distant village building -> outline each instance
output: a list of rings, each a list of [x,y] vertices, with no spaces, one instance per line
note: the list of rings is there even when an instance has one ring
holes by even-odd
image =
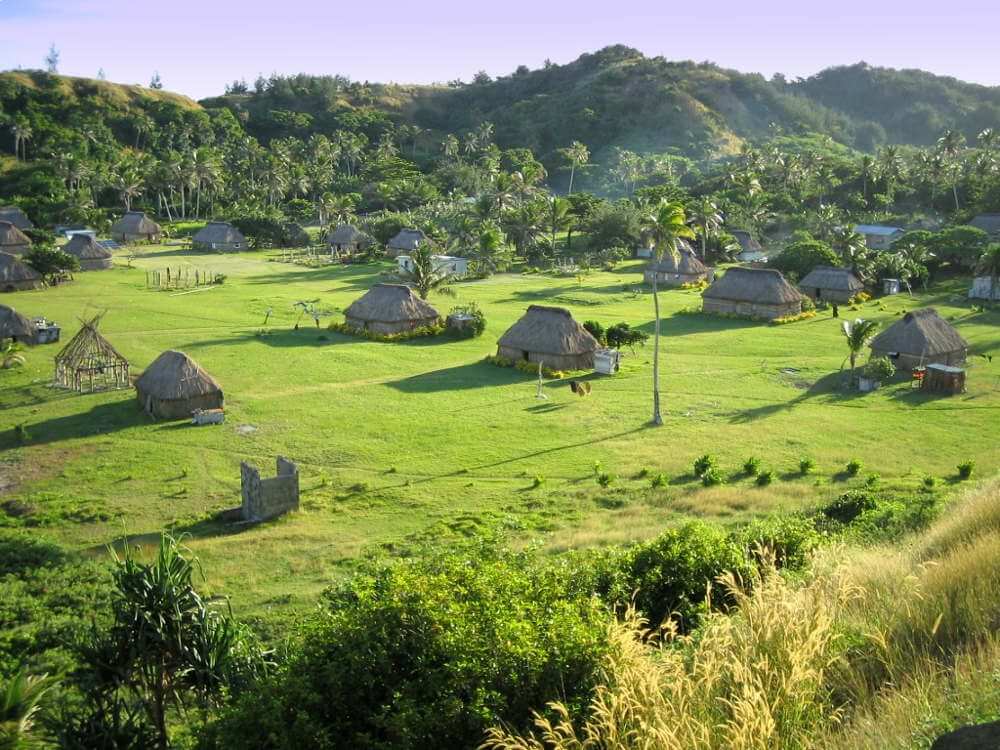
[[[16,225],[9,221],[4,220],[0,222],[0,252],[5,252],[14,255],[22,255],[29,252],[32,242]]]
[[[430,241],[420,229],[410,228],[404,228],[387,243],[387,250],[390,256],[395,257],[402,254],[409,254]]]
[[[246,249],[247,245],[246,238],[239,229],[227,222],[217,221],[211,221],[194,235],[192,239],[192,247],[197,250],[212,251],[238,251]]]
[[[673,287],[710,280],[711,269],[706,266],[697,257],[692,249],[685,245],[679,249],[676,256],[670,253],[665,252],[659,262],[654,261],[644,270],[644,278],[647,283],[651,284],[655,276],[657,284],[669,287]]]
[[[742,262],[759,262],[766,261],[767,257],[761,244],[753,237],[749,231],[743,230],[732,230],[731,233],[740,245],[741,249],[736,258]]]
[[[43,280],[39,273],[15,256],[5,252],[0,252],[0,292],[9,292],[36,289],[43,287]]]
[[[463,258],[441,255],[432,255],[431,259],[434,271],[449,276],[460,277],[468,274],[469,266],[469,261]],[[414,269],[414,264],[410,255],[401,255],[397,257],[397,264],[398,270],[402,273],[411,273]]]
[[[733,267],[729,269],[703,292],[703,312],[718,314],[731,314],[769,319],[801,314],[802,295],[775,269]]]
[[[18,229],[25,230],[29,230],[34,228],[33,224],[21,208],[14,206],[4,206],[0,208],[0,220],[10,222],[15,225]]]
[[[437,310],[417,295],[409,286],[398,284],[376,284],[361,297],[353,302],[344,312],[346,325],[360,331],[370,331],[377,334],[388,335],[433,325],[439,320],[440,316]]]
[[[869,225],[859,224],[854,227],[855,232],[864,236],[867,245],[870,249],[880,251],[888,250],[892,245],[896,241],[906,233],[902,228],[889,226],[877,225]]]
[[[160,226],[147,217],[145,213],[140,211],[129,211],[117,222],[111,228],[112,239],[122,243],[151,242],[159,242],[162,232]]]
[[[0,344],[7,340],[32,345],[34,344],[34,326],[30,320],[12,308],[4,305],[0,305]]]
[[[570,311],[564,308],[538,305],[531,305],[524,316],[505,332],[498,341],[498,355],[514,361],[542,362],[545,367],[556,370],[581,370],[593,368],[595,352],[600,346],[598,341],[572,317]]]
[[[974,278],[968,293],[969,299],[975,299],[996,301],[1000,301],[1000,279],[995,280],[989,276],[982,276]]]
[[[74,233],[67,244],[63,246],[62,251],[78,259],[81,271],[110,269],[113,265],[111,252],[96,241],[93,235],[81,233]]]
[[[327,244],[332,255],[339,256],[353,256],[365,251],[372,243],[372,238],[351,224],[342,224],[330,231],[327,237]]]
[[[975,216],[968,224],[985,232],[993,238],[1000,238],[1000,213],[986,213]]]
[[[823,301],[845,303],[849,301],[860,292],[864,290],[864,285],[849,269],[826,266],[817,266],[802,279],[798,285],[800,291],[816,301]]]
[[[909,369],[934,363],[952,366],[960,365],[966,361],[968,345],[955,328],[941,317],[934,308],[924,308],[909,313],[874,338],[870,344],[872,357],[887,357],[895,363],[898,368]]]
[[[224,398],[221,386],[201,366],[185,353],[171,350],[163,353],[151,364],[135,382],[138,400],[144,411],[157,418],[170,419],[190,418],[195,409],[218,409],[224,407]]]

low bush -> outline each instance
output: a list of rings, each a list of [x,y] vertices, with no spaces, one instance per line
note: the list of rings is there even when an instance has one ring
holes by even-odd
[[[743,467],[744,474],[751,477],[756,476],[759,474],[762,464],[761,458],[751,456],[744,462]]]
[[[804,476],[809,474],[815,469],[815,461],[810,457],[802,457],[799,461],[799,473]]]
[[[775,472],[769,469],[760,472],[757,476],[756,483],[759,486],[766,486],[772,483],[775,477]]]
[[[970,459],[962,463],[957,466],[958,477],[962,480],[967,480],[972,477],[975,465],[975,461]]]
[[[769,552],[777,567],[801,571],[807,565],[810,555],[820,544],[822,539],[811,520],[801,515],[788,515],[756,520],[733,532],[732,537],[739,544],[744,547],[750,557],[759,563],[764,562]]]
[[[721,472],[718,468],[713,466],[704,471],[701,476],[701,481],[703,486],[707,487],[719,485],[724,483],[724,478]]]
[[[842,494],[822,509],[823,516],[843,524],[849,524],[864,512],[874,509],[876,505],[876,497],[871,493],[861,490],[852,490]]]
[[[515,361],[500,355],[487,355],[483,361],[498,367],[511,368],[515,369],[526,374],[537,376],[538,371],[538,367],[537,363],[533,363],[522,360]],[[551,379],[564,379],[568,373],[548,368],[543,365],[542,370],[542,376]]]
[[[856,459],[852,459],[846,464],[845,469],[847,475],[853,477],[859,474],[863,466],[860,460]]]
[[[937,478],[931,475],[927,475],[923,478],[922,483],[923,487],[929,490],[934,488],[937,483]]]
[[[663,473],[657,473],[651,480],[651,487],[658,488],[666,486],[668,482],[667,476]]]
[[[695,476],[700,477],[704,475],[710,469],[717,467],[718,463],[716,457],[710,454],[705,454],[694,460],[693,469]]]
[[[445,332],[446,328],[439,323],[432,326],[426,326],[395,334],[381,334],[373,331],[357,329],[344,323],[333,322],[328,325],[329,330],[346,335],[363,338],[373,341],[392,343],[437,336]]]
[[[596,478],[597,483],[602,487],[607,487],[613,482],[613,478],[611,474],[607,472],[600,472]]]
[[[469,323],[460,328],[450,328],[451,334],[464,338],[473,338],[481,336],[485,330],[487,322],[484,314],[475,301],[465,305],[454,306],[449,312],[448,316],[461,316],[470,318]]]
[[[810,319],[816,316],[815,310],[808,310],[795,315],[774,318],[769,322],[773,325],[784,325]]]

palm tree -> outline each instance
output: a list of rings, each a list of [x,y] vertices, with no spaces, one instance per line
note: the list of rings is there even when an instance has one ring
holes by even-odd
[[[868,202],[868,193],[869,185],[876,175],[876,164],[874,159],[868,155],[864,155],[860,161],[859,168],[859,177],[861,178],[863,186],[863,196],[866,206]]]
[[[708,196],[703,196],[692,208],[689,218],[690,223],[695,224],[700,228],[701,248],[701,256],[703,261],[706,256],[706,245],[709,234],[713,234],[721,228],[723,221],[723,217],[717,204]]]
[[[978,272],[990,276],[990,299],[993,300],[997,299],[997,288],[1000,283],[1000,243],[991,243],[986,248],[980,258],[978,264]]]
[[[679,204],[663,200],[644,221],[646,234],[654,243],[654,257],[657,264],[661,261],[665,253],[669,252],[672,256],[677,257],[682,239],[694,238],[694,233],[687,224],[683,207]],[[660,407],[659,374],[660,329],[661,325],[656,274],[652,275],[652,287],[655,318],[653,372],[653,403],[652,424],[658,426],[663,424]]]
[[[573,141],[568,148],[559,149],[561,154],[569,163],[571,171],[567,193],[572,195],[575,170],[586,165],[590,157],[590,153],[586,145],[578,141]]]
[[[192,168],[195,185],[197,191],[195,217],[197,218],[200,214],[201,195],[204,188],[217,183],[220,172],[220,167],[217,157],[204,147],[194,150],[192,161]]]
[[[547,216],[550,232],[551,251],[555,254],[557,233],[568,228],[572,220],[569,212],[571,205],[567,199],[556,196],[552,196],[549,200],[548,212]]]
[[[0,747],[4,750],[17,750],[37,745],[31,739],[36,715],[40,709],[41,700],[52,684],[43,676],[29,676],[24,671],[20,671],[4,684],[0,685]]]
[[[458,138],[454,134],[450,134],[442,141],[441,146],[443,155],[446,159],[455,160],[458,158],[460,151],[460,143]]]
[[[410,269],[399,275],[416,290],[420,298],[426,300],[430,292],[435,290],[443,292],[452,280],[446,269],[439,268],[434,261],[433,250],[426,244],[417,248],[409,254],[411,263]]]
[[[867,269],[870,254],[865,237],[848,227],[841,227],[834,232],[833,249],[837,252],[845,266],[849,267],[855,272],[865,276],[864,270]]]
[[[873,337],[879,323],[873,320],[866,320],[858,318],[852,323],[846,320],[842,321],[842,329],[844,333],[849,351],[848,355],[852,376],[856,368],[857,357]]]
[[[33,136],[33,131],[26,121],[18,120],[11,127],[15,142],[15,159],[26,160],[26,146]]]
[[[897,146],[890,145],[883,148],[877,155],[877,172],[884,185],[886,194],[892,199],[896,183],[902,178],[904,171],[904,163]]]
[[[953,130],[947,130],[936,142],[937,153],[943,157],[944,165],[943,173],[950,179],[955,205],[955,211],[960,209],[957,189],[961,171],[961,165],[959,161],[959,156],[965,143],[964,136]]]

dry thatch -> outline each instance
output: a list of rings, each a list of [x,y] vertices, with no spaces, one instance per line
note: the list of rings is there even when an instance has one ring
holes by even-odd
[[[660,262],[650,263],[649,270],[654,270],[659,273],[678,274],[686,276],[694,276],[707,274],[709,270],[688,245],[680,248],[676,256],[670,253],[664,253],[663,257]]]
[[[93,236],[86,234],[74,234],[62,250],[78,259],[81,270],[94,270],[112,267],[112,253],[95,240]]]
[[[0,251],[0,291],[12,291],[39,288],[42,284],[42,279],[39,273],[13,255]]]
[[[741,247],[741,252],[750,254],[759,253],[763,251],[761,244],[753,237],[749,231],[743,230],[734,230],[730,234],[737,240]]]
[[[415,251],[422,243],[428,242],[428,238],[420,229],[410,228],[404,228],[388,242],[387,246],[390,251],[402,253]]]
[[[361,297],[353,302],[345,311],[345,318],[366,322],[391,323],[423,321],[427,323],[433,322],[440,317],[438,311],[427,302],[419,298],[409,286],[397,284],[376,284]]]
[[[34,335],[34,327],[29,319],[17,312],[11,307],[0,305],[0,343],[5,339],[12,339],[21,340],[30,343]]]
[[[327,244],[330,246],[336,246],[341,247],[354,245],[359,247],[369,242],[370,238],[363,232],[354,226],[349,224],[343,224],[330,231],[327,237]]]
[[[97,316],[88,321],[82,321],[82,328],[55,358],[55,385],[81,392],[125,388],[129,386],[129,362],[99,333],[98,328],[102,316]]]
[[[224,399],[221,387],[201,366],[186,354],[178,351],[168,350],[160,355],[135,382],[137,397],[143,409],[155,417],[173,419],[189,417],[197,409],[207,409],[222,408]]]
[[[907,314],[873,339],[870,344],[874,356],[903,355],[921,360],[925,363],[939,361],[948,364],[964,360],[968,344],[951,325],[940,316],[934,308],[924,308]],[[940,360],[944,356],[948,361]]]
[[[144,212],[136,211],[129,211],[117,222],[112,226],[111,231],[113,238],[125,241],[132,239],[153,239],[159,237],[161,230],[160,226],[147,217]]]
[[[194,235],[192,239],[193,245],[205,247],[209,249],[240,249],[246,247],[246,238],[240,230],[227,222],[217,221],[211,221]]]
[[[840,301],[846,301],[864,289],[864,285],[849,269],[826,266],[817,266],[800,281],[799,288],[808,295],[818,298],[833,299]],[[815,290],[819,290],[818,295]]]
[[[32,242],[16,225],[9,221],[0,221],[0,251],[15,254],[26,253]]]
[[[717,278],[703,293],[704,298],[757,304],[778,305],[801,303],[802,295],[791,286],[780,272],[774,269],[763,269],[735,267],[728,269],[721,278]]]
[[[0,220],[9,222],[15,225],[17,228],[22,230],[35,228],[33,224],[23,211],[23,210],[16,206],[4,206],[0,208]]]
[[[526,359],[533,362],[542,361],[547,365],[556,369],[580,369],[592,366],[594,352],[599,346],[597,340],[573,318],[569,310],[559,307],[531,305],[524,316],[503,334],[498,341],[498,352],[503,356],[514,359]]]

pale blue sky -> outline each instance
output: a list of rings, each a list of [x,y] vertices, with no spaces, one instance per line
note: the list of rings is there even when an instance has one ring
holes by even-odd
[[[996,31],[1000,26],[1000,0],[953,0],[947,3],[922,0],[843,0],[821,3],[811,0],[719,1],[628,0],[616,2],[545,0],[508,0],[486,4],[448,0],[416,2],[283,0],[279,2],[104,0],[0,0],[0,68],[40,67],[51,42],[61,51],[61,73],[94,77],[102,67],[110,80],[146,84],[157,69],[166,87],[198,98],[222,92],[224,85],[237,77],[252,81],[258,73],[340,73],[359,80],[410,82],[444,81],[458,77],[467,80],[480,68],[496,76],[510,73],[519,63],[538,68],[547,57],[560,64],[609,44],[621,43],[670,59],[710,60],[739,70],[805,76],[831,65],[866,61],[873,65],[916,67],[985,84],[1000,85],[1000,61]]]

